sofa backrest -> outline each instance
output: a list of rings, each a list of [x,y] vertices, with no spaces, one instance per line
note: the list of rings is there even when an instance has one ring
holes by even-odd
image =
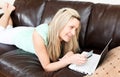
[[[41,18],[44,8],[45,4],[45,0],[28,0],[30,1],[26,0],[16,0],[14,4],[16,8],[16,9],[12,14],[12,15],[14,26],[36,26],[40,24]]]
[[[111,44],[110,45],[110,49],[112,48],[120,45],[119,42],[119,38],[120,36],[118,34],[119,31],[115,29],[120,29],[118,28],[120,23],[119,24],[120,10],[120,5],[101,4],[95,4],[88,2],[72,1],[67,1],[63,0],[61,1],[50,1],[46,2],[45,8],[41,19],[41,23],[49,23],[52,18],[57,11],[59,9],[63,7],[69,7],[73,8],[77,10],[81,16],[81,24],[82,28],[80,32],[79,43],[81,48],[84,49],[97,49],[102,50],[110,39],[112,38],[113,39]]]
[[[112,43],[110,45],[110,49],[112,48],[120,45],[120,29],[119,31],[120,27],[120,5],[116,5],[104,4],[94,4],[92,8],[91,14],[89,20],[89,21],[86,32],[85,43],[86,48],[98,48],[96,49],[100,48],[104,48],[108,41],[112,38]]]
[[[82,28],[80,32],[79,41],[80,47],[83,49],[103,49],[106,44],[107,44],[108,40],[112,38],[113,40],[111,44],[110,45],[110,49],[112,48],[120,45],[120,37],[119,33],[120,21],[120,5],[116,5],[100,4],[96,4],[89,2],[71,1],[56,1],[38,0],[16,0],[14,4],[16,8],[16,9],[11,15],[13,20],[14,26],[36,26],[42,23],[49,23],[52,18],[54,15],[58,10],[59,9],[63,7],[70,7],[76,9],[79,13],[81,17],[81,24]],[[0,50],[6,51],[10,50],[14,48],[13,46],[11,47],[7,45],[0,44]]]

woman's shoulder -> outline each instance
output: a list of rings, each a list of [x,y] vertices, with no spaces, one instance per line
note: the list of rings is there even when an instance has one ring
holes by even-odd
[[[43,39],[44,39],[45,45],[47,45],[48,41],[47,42],[48,32],[48,24],[40,24],[42,25],[38,25],[36,28],[36,30]]]
[[[41,24],[37,26],[36,29],[38,32],[43,32],[41,33],[46,32],[44,33],[48,32],[48,24]]]
[[[37,28],[48,28],[48,24],[46,23],[42,24],[41,24],[36,27]]]

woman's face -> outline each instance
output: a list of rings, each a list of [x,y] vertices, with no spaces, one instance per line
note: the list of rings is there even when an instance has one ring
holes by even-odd
[[[75,18],[71,18],[68,23],[67,23],[63,29],[60,33],[60,36],[59,36],[62,42],[63,39],[65,42],[69,42],[76,33],[76,31],[80,24],[80,21],[79,20]]]

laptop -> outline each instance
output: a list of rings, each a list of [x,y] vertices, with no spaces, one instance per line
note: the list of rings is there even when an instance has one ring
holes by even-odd
[[[93,74],[96,69],[103,61],[108,52],[108,48],[112,40],[111,38],[105,47],[100,54],[97,54],[93,53],[92,56],[89,57],[87,62],[86,63],[82,65],[71,64],[67,67],[70,68],[72,70],[86,74],[90,75]],[[89,54],[90,53],[91,55],[91,52],[84,52],[81,54]],[[91,51],[92,51],[92,50],[91,49]]]
[[[108,52],[108,48],[110,44],[112,41],[112,40],[111,38],[103,50],[100,55],[101,55],[101,57],[98,65],[100,65],[103,61]]]

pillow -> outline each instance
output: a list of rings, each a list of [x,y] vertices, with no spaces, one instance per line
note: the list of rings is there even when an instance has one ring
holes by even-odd
[[[88,75],[83,77],[87,77],[120,77],[120,46],[119,46],[115,48],[113,48],[113,49],[109,51],[104,60],[102,64],[98,67],[94,73],[90,76],[89,76]]]

